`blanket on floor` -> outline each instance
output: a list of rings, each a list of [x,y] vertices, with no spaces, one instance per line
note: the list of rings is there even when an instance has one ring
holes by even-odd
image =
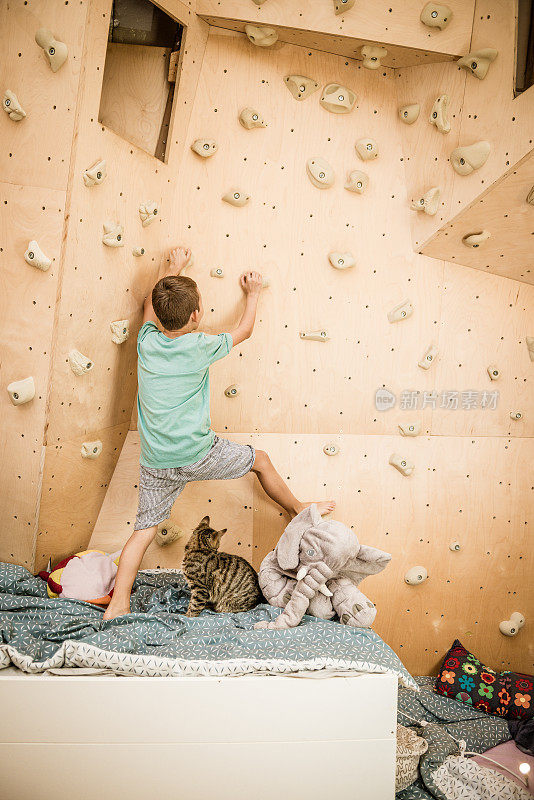
[[[12,664],[27,672],[40,672],[61,666],[104,668],[127,674],[159,676],[206,675],[231,675],[259,672],[284,673],[305,670],[333,669],[396,674],[404,686],[418,688],[394,652],[372,630],[356,628],[306,615],[298,628],[285,630],[253,630],[254,622],[273,619],[283,610],[264,604],[249,612],[222,614],[206,611],[196,618],[185,617],[189,595],[186,580],[180,572],[147,571],[139,573],[134,584],[131,601],[131,614],[106,623],[101,609],[83,601],[48,598],[45,583],[20,566],[0,563],[0,668]]]

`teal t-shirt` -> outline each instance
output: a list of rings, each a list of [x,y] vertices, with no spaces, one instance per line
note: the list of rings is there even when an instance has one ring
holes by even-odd
[[[153,322],[146,322],[140,330],[137,341],[138,363],[138,427],[141,445],[141,465],[153,468],[166,468],[190,465],[202,459],[211,448],[215,434],[210,428],[210,407],[209,368],[211,364],[227,355],[233,346],[233,340],[229,332],[216,335],[194,332],[172,339],[161,333]]]

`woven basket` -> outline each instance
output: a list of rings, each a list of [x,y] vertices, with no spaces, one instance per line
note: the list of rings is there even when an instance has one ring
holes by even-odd
[[[419,736],[412,730],[401,725],[397,725],[396,768],[396,792],[403,790],[413,783],[418,778],[418,768],[420,757],[428,750],[428,744],[426,740]]]

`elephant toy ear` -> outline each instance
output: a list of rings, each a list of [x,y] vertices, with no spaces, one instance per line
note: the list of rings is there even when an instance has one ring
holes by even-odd
[[[299,556],[300,544],[302,537],[314,523],[313,508],[316,512],[316,506],[311,506],[305,509],[292,520],[286,528],[276,547],[276,555],[279,566],[285,570],[292,570],[296,569],[299,563]]]
[[[361,544],[357,557],[353,560],[345,571],[350,574],[357,584],[365,577],[369,575],[375,574],[383,570],[391,560],[391,554],[373,547]]]

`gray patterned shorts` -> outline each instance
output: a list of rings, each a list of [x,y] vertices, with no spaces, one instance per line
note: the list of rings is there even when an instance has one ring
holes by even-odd
[[[143,530],[156,525],[169,518],[173,504],[188,482],[206,480],[236,479],[242,477],[252,469],[255,461],[255,449],[250,445],[244,445],[215,437],[213,446],[205,457],[194,464],[181,467],[156,469],[140,466],[139,494],[138,507],[134,530]]]

